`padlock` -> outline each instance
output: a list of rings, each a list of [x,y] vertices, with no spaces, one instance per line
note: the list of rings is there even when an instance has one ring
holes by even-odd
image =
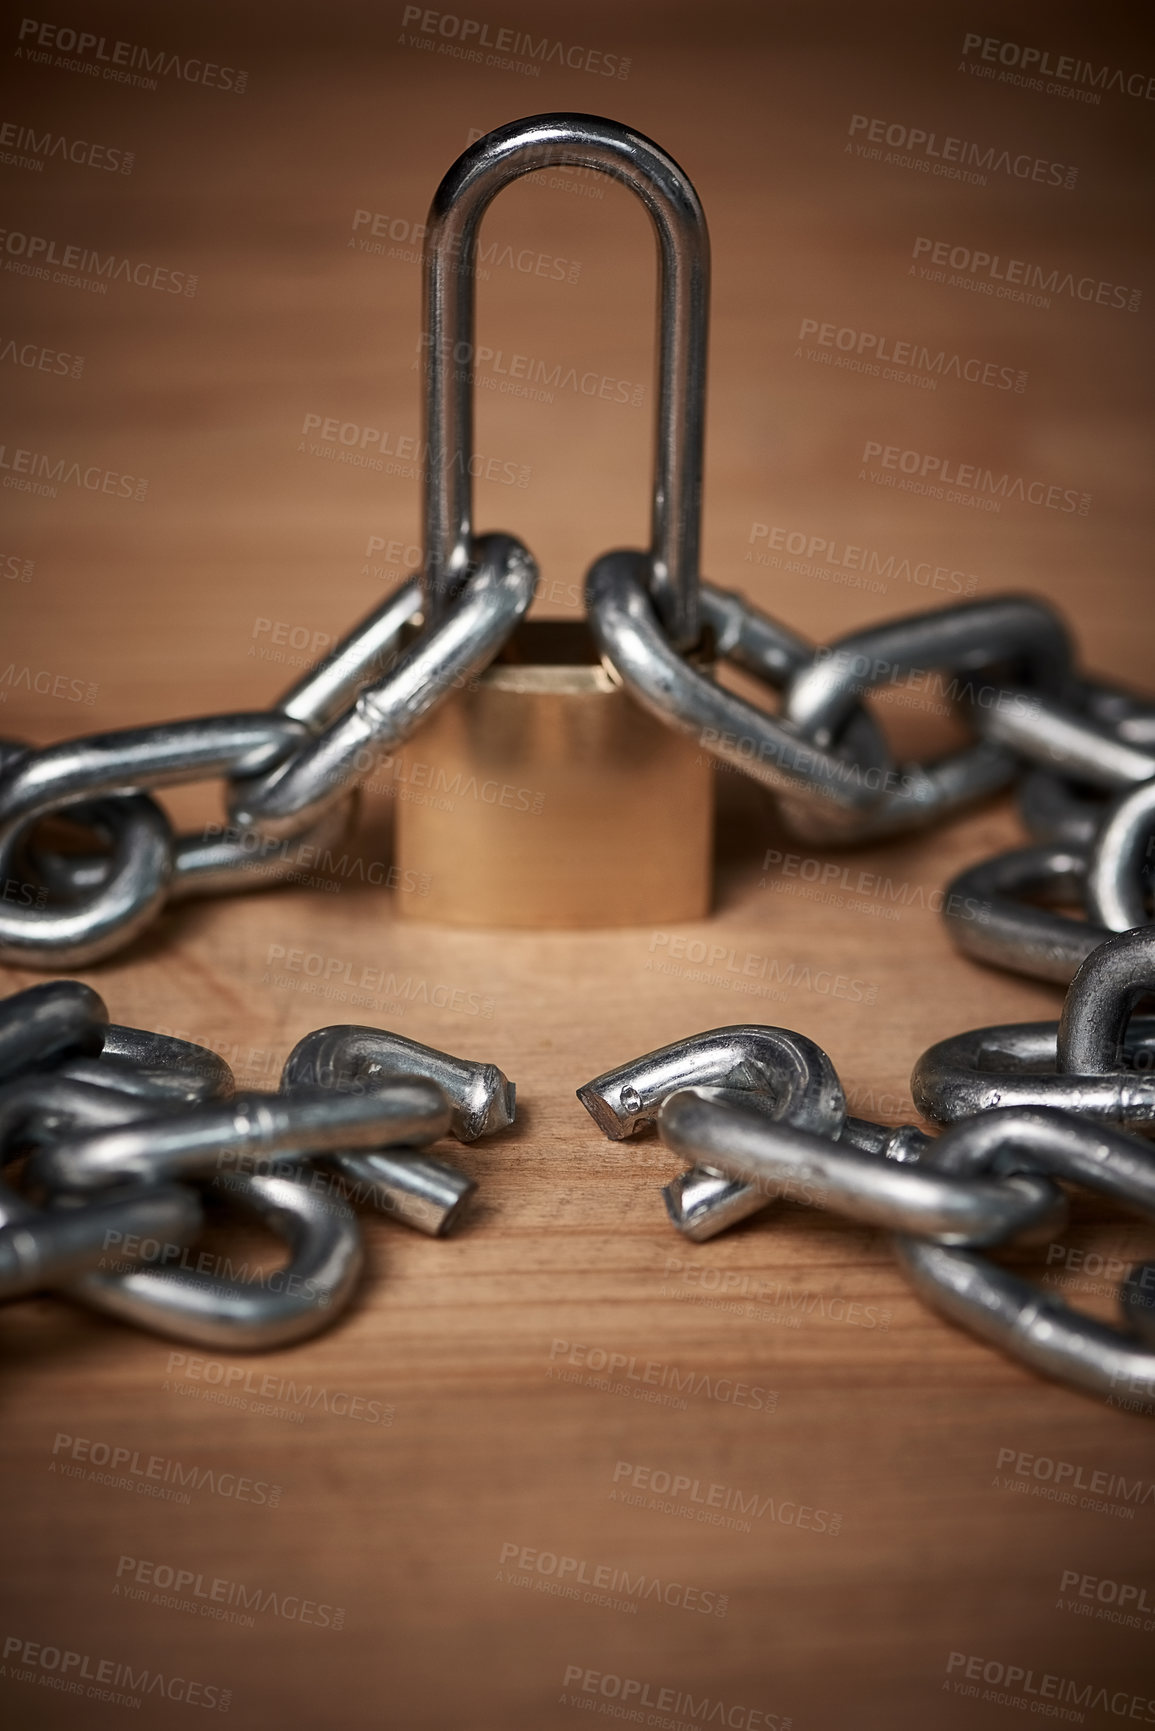
[[[531,619],[522,625],[498,660],[466,690],[441,706],[405,747],[394,767],[398,795],[396,850],[401,881],[428,883],[428,894],[399,896],[398,908],[406,919],[478,926],[584,928],[698,919],[710,909],[713,786],[709,756],[639,707],[610,669],[600,664],[585,623]]]
[[[586,623],[532,619],[522,622],[495,662],[438,706],[393,760],[396,860],[402,883],[420,877],[429,893],[398,897],[399,913],[409,920],[497,927],[598,927],[698,919],[709,913],[711,895],[713,806],[712,757],[699,743],[644,709],[599,652]],[[425,619],[447,616],[471,561],[475,256],[480,220],[495,194],[510,181],[534,170],[564,165],[606,172],[640,196],[653,221],[659,254],[656,442],[650,553],[645,556],[649,595],[670,644],[708,672],[698,641],[698,572],[710,246],[694,187],[668,155],[637,133],[590,116],[556,115],[514,123],[483,138],[460,158],[438,187],[429,215],[425,258]]]

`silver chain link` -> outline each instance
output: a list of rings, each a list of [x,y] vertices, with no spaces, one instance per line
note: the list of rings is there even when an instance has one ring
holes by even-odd
[[[100,996],[78,981],[59,981],[28,989],[0,1002],[0,1161],[27,1154],[19,1191],[0,1181],[0,1301],[54,1289],[86,1306],[173,1338],[228,1350],[263,1350],[302,1340],[329,1326],[349,1304],[361,1276],[365,1252],[351,1200],[363,1201],[431,1236],[454,1227],[477,1184],[451,1165],[418,1152],[448,1133],[467,1143],[510,1127],[515,1117],[515,1090],[497,1066],[460,1059],[393,1034],[356,1026],[320,1029],[302,1039],[286,1061],[279,1093],[235,1092],[231,1070],[218,1055],[184,1041],[110,1023]],[[288,1262],[272,1274],[245,1278],[227,1260],[194,1249],[210,1197],[271,1228],[288,1246]]]
[[[421,603],[417,584],[405,585],[268,712],[214,717],[86,737],[35,752],[10,745],[0,758],[0,868],[38,893],[0,908],[0,961],[60,968],[95,961],[139,936],[168,899],[264,887],[295,871],[287,840],[331,846],[348,831],[357,784],[455,687],[489,664],[529,605],[536,567],[511,537],[489,536],[480,541],[481,561],[454,613],[407,648],[397,645]],[[1068,635],[1054,612],[1041,602],[1011,596],[902,618],[816,648],[738,596],[703,583],[700,598],[709,658],[732,662],[781,695],[778,715],[761,710],[711,678],[708,665],[677,653],[667,641],[646,588],[647,555],[616,553],[595,562],[586,587],[592,629],[604,657],[640,703],[717,758],[776,792],[790,829],[804,839],[845,844],[927,826],[1013,784],[1022,767],[991,718],[1036,711],[1078,729],[1082,682],[1072,674]],[[1113,800],[1094,804],[1048,771],[1028,774],[1032,813],[1060,836],[970,867],[949,886],[946,919],[953,938],[970,956],[1065,981],[1098,942],[1146,918],[1149,842],[1155,827],[1155,781],[1126,784]],[[949,675],[957,712],[979,735],[972,744],[929,763],[896,762],[864,700],[870,690],[931,671]],[[228,777],[231,830],[222,835],[176,837],[151,791],[222,773]],[[107,842],[106,854],[61,855],[37,844],[36,825],[62,813],[87,825]],[[1035,904],[1070,899],[1084,902],[1084,922]],[[1092,738],[1110,752],[1118,742],[1101,730],[1085,731],[1081,775]],[[989,905],[981,922],[959,911],[975,901]],[[1151,717],[1128,701],[1143,732]],[[1100,782],[1121,779],[1105,760]],[[1148,758],[1130,745],[1137,768]]]
[[[1140,1394],[1139,1409],[1155,1416],[1155,1261],[1133,1266],[1119,1290],[1120,1328],[1082,1314],[977,1252],[1052,1238],[1067,1218],[1067,1197],[1055,1181],[1091,1190],[1155,1222],[1155,1158],[1148,1143],[1118,1126],[1155,1130],[1155,1018],[1132,1018],[1132,1008],[1155,983],[1155,933],[1131,932],[1095,950],[1070,987],[1061,1021],[981,1029],[934,1046],[915,1063],[911,1091],[920,1111],[950,1128],[937,1140],[908,1125],[893,1129],[847,1116],[843,1091],[829,1058],[809,1040],[787,1030],[743,1025],[695,1035],[628,1062],[580,1087],[577,1096],[606,1135],[618,1140],[652,1128],[688,1170],[664,1190],[670,1220],[685,1236],[701,1242],[777,1202],[792,1201],[889,1230],[901,1266],[918,1292],[944,1315],[1046,1375],[1101,1396]]]
[[[342,641],[319,668],[291,688],[270,712],[206,717],[82,738],[34,752],[10,746],[0,763],[0,872],[37,890],[36,898],[0,905],[0,961],[24,966],[73,967],[100,959],[140,935],[170,897],[261,887],[294,870],[293,856],[276,858],[286,837],[331,846],[349,823],[348,797],[381,757],[404,741],[434,707],[488,664],[528,609],[537,572],[531,556],[511,536],[489,535],[477,540],[475,568],[465,581],[454,612],[405,646],[401,635],[421,609],[418,587],[407,583]],[[177,837],[150,791],[222,775],[228,777],[231,835]],[[77,866],[32,845],[35,825],[61,813],[79,816],[110,843],[108,858],[81,856]],[[50,890],[59,898],[38,906],[39,892]]]
[[[927,1118],[944,1126],[1001,1107],[1034,1105],[1060,1108],[1095,1122],[1155,1132],[1155,1016],[1131,1016],[1132,1009],[1145,993],[1155,990],[1155,931],[1138,930],[1112,937],[1093,950],[1071,982],[1060,1021],[986,1027],[957,1035],[931,1046],[916,1062],[911,1080],[913,1102]]]

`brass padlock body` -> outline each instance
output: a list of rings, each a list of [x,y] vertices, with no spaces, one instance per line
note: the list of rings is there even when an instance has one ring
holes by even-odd
[[[441,704],[401,750],[396,766],[395,856],[402,880],[428,883],[428,894],[398,896],[398,911],[406,920],[474,927],[585,929],[699,920],[708,914],[711,901],[713,826],[712,760],[693,738],[677,733],[645,711],[601,662],[584,622],[528,620],[519,627],[500,656],[482,676]]]

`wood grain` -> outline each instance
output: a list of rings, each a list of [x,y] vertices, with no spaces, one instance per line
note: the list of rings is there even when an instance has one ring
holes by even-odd
[[[699,1248],[672,1238],[657,1190],[673,1167],[656,1142],[611,1146],[583,1116],[573,1089],[601,1069],[690,1031],[749,1018],[799,1028],[829,1050],[860,1115],[910,1120],[909,1069],[925,1044],[963,1027],[1057,1015],[1059,990],[967,964],[943,936],[934,896],[957,869],[1021,835],[1005,802],[923,836],[836,855],[790,842],[760,792],[721,775],[716,911],[696,927],[568,934],[459,932],[402,921],[381,886],[398,786],[379,771],[350,869],[331,884],[174,908],[134,950],[84,972],[121,1022],[179,1030],[230,1055],[240,1082],[269,1087],[294,1040],[327,1021],[372,1021],[507,1069],[520,1090],[515,1134],[448,1155],[481,1181],[463,1230],[443,1244],[367,1218],[371,1268],[358,1306],[327,1337],[288,1352],[189,1368],[168,1346],[45,1297],[5,1311],[8,1636],[231,1693],[230,1716],[246,1728],[567,1731],[585,1710],[629,1723],[854,1728],[1015,1726],[1030,1709],[995,1700],[997,1665],[1132,1700],[1154,1694],[1150,1627],[1109,1621],[1063,1577],[1136,1584],[1154,1604],[1152,1447],[1143,1420],[1045,1384],[929,1314],[899,1277],[884,1238],[795,1205]],[[172,715],[269,705],[322,643],[374,604],[417,556],[419,225],[438,178],[476,130],[531,112],[575,107],[617,116],[662,141],[693,175],[710,220],[715,259],[704,567],[816,640],[972,591],[1035,590],[1063,608],[1092,667],[1141,684],[1150,673],[1146,316],[1057,290],[1043,308],[918,276],[918,237],[1130,289],[1147,285],[1150,105],[1107,88],[1096,105],[977,76],[968,31],[1132,70],[1147,62],[1117,14],[960,8],[556,6],[525,0],[487,23],[631,62],[624,78],[533,59],[534,77],[452,57],[394,10],[73,7],[75,27],[249,72],[243,96],[163,74],[151,91],[6,53],[20,123],[135,153],[130,176],[48,158],[42,171],[4,165],[9,230],[196,276],[195,296],[113,280],[105,293],[6,272],[14,337],[83,360],[80,379],[37,364],[7,366],[4,733],[40,741]],[[647,532],[653,259],[645,222],[618,187],[554,175],[511,188],[486,220],[496,250],[482,286],[478,523],[518,533],[541,560],[543,614],[572,614],[591,558]],[[997,511],[869,481],[870,441],[1091,496],[1087,514],[1004,496]],[[1079,170],[1071,189],[991,166],[982,185],[855,153],[854,115]],[[140,1708],[65,1693],[9,1652],[0,1681],[12,1726],[175,1726],[214,1709],[144,1692]],[[277,1508],[204,1487],[185,1504],[73,1475],[62,1435],[283,1488]],[[1027,374],[1022,392],[930,370],[914,385],[837,363],[872,352],[818,340],[823,324]],[[140,1561],[262,1595],[250,1626],[125,1591]],[[61,480],[54,497],[9,488],[17,448],[149,483],[141,502]],[[1063,1249],[1129,1255],[1142,1231],[1113,1210],[1080,1202]],[[917,746],[938,723],[921,698],[879,707],[895,737]],[[823,900],[768,849],[847,868]],[[1102,1510],[1052,1496],[1097,1474],[1125,1481]],[[277,1612],[268,1595],[344,1609],[340,1630]],[[216,789],[174,795],[182,822],[218,817]],[[1067,1721],[1107,1727],[1124,1713],[1092,1693]],[[675,1497],[633,1487],[634,1471],[690,1479]],[[967,1696],[953,1689],[972,1657],[996,1666]],[[342,1396],[376,1403],[387,1424],[342,1415]],[[796,533],[818,543],[808,561],[772,544]],[[1071,1289],[1106,1316],[1108,1282]],[[725,951],[695,979],[695,942]]]

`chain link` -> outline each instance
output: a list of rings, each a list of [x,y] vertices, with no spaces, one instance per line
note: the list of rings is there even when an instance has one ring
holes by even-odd
[[[100,997],[78,981],[59,981],[28,989],[0,1002],[0,1161],[27,1154],[19,1191],[0,1181],[0,1300],[54,1288],[84,1305],[173,1338],[224,1349],[263,1350],[302,1340],[329,1326],[349,1303],[361,1276],[365,1253],[350,1196],[433,1236],[455,1225],[476,1183],[451,1165],[417,1152],[447,1133],[469,1142],[513,1124],[516,1092],[500,1070],[366,1027],[325,1028],[305,1037],[288,1057],[277,1093],[235,1092],[232,1072],[219,1056],[186,1041],[110,1023]],[[222,1195],[244,1215],[275,1231],[288,1248],[288,1263],[271,1275],[238,1273],[229,1258],[194,1251],[202,1220],[201,1196]]]
[[[629,1137],[656,1120],[663,1102],[672,1092],[689,1087],[719,1087],[752,1106],[812,1131],[836,1133],[846,1118],[845,1099],[836,1073],[827,1055],[814,1042],[786,1030],[743,1023],[682,1040],[596,1078],[577,1091],[579,1100],[607,1135],[616,1140]],[[689,1237],[703,1241],[766,1206],[757,1184],[737,1181],[714,1163],[696,1165],[662,1191],[671,1220]]]
[[[442,624],[404,644],[422,605],[418,583],[405,584],[267,712],[204,718],[83,738],[34,752],[11,745],[0,760],[0,868],[50,897],[46,905],[5,904],[0,910],[0,959],[27,966],[67,967],[96,961],[138,937],[168,900],[265,886],[292,874],[296,861],[286,842],[332,847],[353,823],[352,795],[383,753],[396,749],[437,703],[487,665],[528,607],[537,568],[518,541],[495,534],[477,540],[477,565]],[[648,586],[649,556],[618,552],[595,563],[587,584],[591,626],[604,657],[640,702],[670,724],[695,735],[705,750],[775,790],[797,835],[846,843],[928,825],[1014,781],[1017,759],[1003,746],[984,739],[930,763],[896,763],[863,697],[880,686],[946,671],[960,707],[973,720],[1001,707],[1024,707],[1071,686],[1069,641],[1059,618],[1041,602],[1011,597],[900,619],[816,648],[734,594],[702,585],[706,662],[678,654],[665,636]],[[152,791],[217,775],[228,778],[229,829],[176,837]],[[57,854],[38,842],[36,825],[63,814],[97,832],[106,853]],[[709,676],[713,655],[752,674],[782,698],[777,717],[757,708]],[[990,683],[1000,671],[1028,685]]]
[[[537,572],[532,558],[513,537],[488,534],[475,543],[475,564],[460,589],[455,610],[435,626],[403,642],[422,605],[418,584],[405,583],[268,712],[205,717],[81,738],[35,752],[9,742],[0,758],[0,874],[60,898],[43,905],[17,901],[0,903],[0,961],[24,966],[73,967],[100,959],[138,937],[170,898],[262,887],[294,872],[295,860],[282,849],[286,840],[331,847],[353,820],[349,797],[382,755],[397,748],[439,703],[489,664],[529,607]],[[218,776],[228,779],[230,830],[178,837],[150,791]],[[36,844],[33,831],[46,818],[63,814],[78,818],[107,843],[108,855],[55,856]]]
[[[1131,1016],[1135,1004],[1155,986],[1155,932],[1134,931],[1109,939],[1092,951],[1071,982],[1059,1021],[988,1027],[953,1036],[929,1048],[916,1062],[911,1080],[913,1102],[927,1118],[944,1125],[1001,1107],[1034,1105],[1061,1108],[1087,1119],[1138,1129],[1155,1126],[1155,1016]]]
[[[911,1090],[921,1111],[952,1126],[937,1140],[910,1126],[891,1128],[847,1116],[843,1091],[828,1057],[803,1036],[781,1029],[746,1026],[694,1035],[620,1066],[579,1088],[578,1097],[606,1135],[618,1139],[655,1128],[662,1142],[689,1170],[664,1192],[672,1221],[685,1235],[700,1241],[775,1203],[793,1201],[889,1230],[901,1265],[917,1291],[942,1313],[1044,1374],[1099,1395],[1147,1389],[1142,1409],[1155,1414],[1155,1262],[1132,1268],[1120,1291],[1121,1330],[1081,1314],[976,1252],[1051,1238],[1066,1220],[1067,1199],[1056,1180],[1092,1190],[1155,1221],[1155,1159],[1148,1144],[1107,1122],[1155,1126],[1155,1092],[1151,1077],[1119,1072],[1124,1060],[1155,1052],[1155,1017],[1127,1023],[1132,1006],[1155,978],[1155,935],[1132,933],[1097,950],[1071,987],[1062,1022],[984,1029],[932,1048],[916,1063]],[[786,1063],[767,1064],[765,1054],[805,1053],[807,1075],[824,1078],[825,1122],[818,1124],[812,1098]],[[706,1219],[698,1218],[696,1184],[725,1177],[752,1201],[730,1214],[705,1190]],[[757,1073],[748,1061],[726,1064],[749,1053],[762,1058]],[[670,1205],[671,1194],[689,1200],[680,1210]]]
[[[1147,924],[1155,871],[1151,848],[1155,833],[1155,781],[1136,786],[1105,806],[1091,841],[1038,843],[993,857],[963,871],[949,884],[944,904],[944,921],[955,945],[971,958],[1060,983],[1070,981],[1089,956],[1114,935]],[[1082,907],[1086,918],[1078,919],[1045,904]],[[976,902],[982,910],[980,918],[970,916]]]
[[[1062,841],[1088,846],[1094,840],[1103,818],[1104,809],[1115,788],[1107,774],[1096,774],[1093,762],[1089,779],[1080,781],[1058,773],[1048,756],[1041,759],[1045,767],[1029,767],[1019,783],[1019,811],[1029,832],[1039,841]],[[1088,731],[1084,738],[1093,755],[1103,735],[1127,745],[1155,746],[1155,709],[1131,693],[1098,680],[1085,680],[1079,685],[1076,701],[1086,717],[1101,727],[1100,737]],[[1024,736],[1018,746],[1028,760],[1038,755]]]
[[[1066,982],[1098,942],[1145,919],[1151,874],[1147,858],[1155,825],[1155,708],[1074,670],[1070,636],[1056,612],[1037,598],[1007,596],[899,618],[816,647],[736,594],[702,583],[698,600],[705,635],[695,652],[680,654],[665,634],[652,591],[652,555],[617,551],[594,562],[585,585],[590,624],[602,657],[643,707],[777,794],[787,824],[802,839],[844,845],[928,826],[1021,780],[1026,817],[1046,839],[971,867],[950,885],[945,916],[954,942],[977,959]],[[528,608],[537,568],[513,537],[489,535],[475,542],[476,564],[450,613],[406,644],[423,605],[420,584],[407,582],[266,713],[213,717],[80,739],[36,752],[10,744],[0,754],[0,868],[53,898],[45,906],[0,906],[0,959],[35,966],[68,966],[97,960],[138,936],[168,899],[257,887],[294,873],[290,840],[331,847],[352,825],[357,784],[438,702],[488,664]],[[865,698],[884,687],[922,687],[933,677],[976,736],[971,744],[926,762],[896,761]],[[229,780],[229,830],[176,838],[151,790],[219,773]],[[44,818],[64,813],[104,838],[106,854],[60,855],[42,847],[34,831]],[[779,695],[777,714],[760,709],[713,678],[714,662],[731,663]],[[1037,903],[1081,900],[1088,918],[1080,922]],[[1023,757],[1058,764],[1058,770],[1024,769]],[[976,901],[987,907],[981,921],[964,911]]]
[[[894,1241],[899,1260],[920,1295],[942,1313],[1029,1366],[1071,1386],[1115,1399],[1138,1392],[1147,1412],[1155,1412],[1155,1345],[1149,1332],[1150,1308],[1130,1302],[1130,1293],[1149,1294],[1155,1275],[1155,1263],[1133,1267],[1120,1294],[1120,1309],[1127,1327],[1121,1330],[1083,1314],[1017,1274],[977,1255],[901,1235]],[[928,1162],[937,1170],[968,1182],[985,1172],[1044,1174],[1092,1190],[1155,1222],[1155,1166],[1149,1146],[1131,1135],[1049,1108],[1006,1107],[952,1126],[928,1153]]]

